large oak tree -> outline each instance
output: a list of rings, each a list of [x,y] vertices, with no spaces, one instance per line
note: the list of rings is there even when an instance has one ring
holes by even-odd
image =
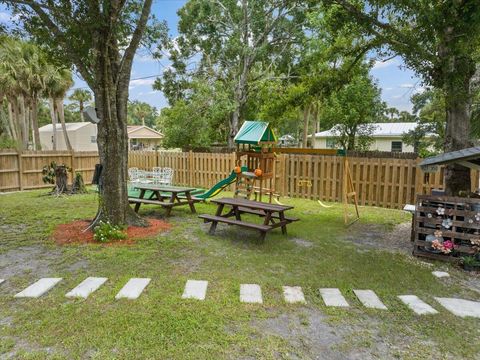
[[[128,146],[127,131],[127,106],[132,65],[135,53],[143,38],[155,35],[157,28],[148,26],[152,0],[2,0],[17,13],[24,28],[34,39],[51,51],[56,58],[65,63],[72,63],[94,93],[96,112],[101,121],[98,125],[98,142],[100,161],[103,167],[100,190],[98,219],[106,219],[115,224],[135,224],[142,223],[141,219],[135,214],[128,204],[127,179]]]
[[[335,14],[335,20],[338,28],[355,26],[367,39],[375,39],[377,49],[386,56],[401,55],[407,66],[415,71],[426,84],[441,90],[445,98],[446,126],[444,151],[452,151],[472,146],[471,137],[471,105],[473,80],[477,68],[480,43],[480,0],[448,0],[442,1],[420,0],[413,1],[407,0],[324,0],[329,5],[335,4],[339,10]],[[448,165],[445,172],[446,190],[447,194],[456,194],[460,191],[470,191],[470,180],[469,169],[458,165]]]

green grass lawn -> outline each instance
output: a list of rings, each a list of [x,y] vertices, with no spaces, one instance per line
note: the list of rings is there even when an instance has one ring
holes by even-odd
[[[0,274],[9,280],[0,287],[0,357],[79,359],[85,358],[106,359],[295,359],[314,358],[321,349],[318,344],[325,340],[325,351],[332,351],[341,358],[364,353],[366,358],[435,359],[475,359],[480,351],[479,319],[464,319],[451,315],[434,300],[433,296],[453,296],[479,301],[479,294],[459,285],[456,280],[465,280],[467,275],[447,264],[439,263],[429,266],[405,253],[366,248],[344,240],[346,236],[369,236],[365,229],[380,227],[386,234],[398,224],[410,220],[409,216],[401,211],[365,207],[361,208],[361,221],[348,228],[344,228],[342,207],[322,208],[316,202],[300,199],[281,199],[287,204],[296,206],[289,215],[302,219],[288,227],[289,236],[283,236],[278,229],[268,234],[265,243],[259,242],[257,233],[220,225],[215,236],[209,236],[203,223],[186,208],[174,208],[169,221],[173,230],[128,246],[76,245],[58,246],[49,238],[56,225],[78,219],[88,219],[95,215],[97,198],[95,194],[56,198],[43,195],[46,190],[0,195]],[[12,295],[44,276],[65,278],[62,282],[40,299],[13,299]],[[88,276],[109,277],[108,282],[86,300],[68,300],[64,294]],[[114,296],[130,277],[151,277],[152,281],[140,298],[134,301],[114,301]],[[400,303],[396,295],[415,294],[436,308],[440,314],[433,316],[417,316]],[[325,307],[318,293],[320,287],[339,287],[352,306],[342,310]],[[388,307],[389,311],[367,310],[355,298],[352,289],[373,289]],[[206,301],[181,300],[186,279],[209,280]],[[247,305],[239,302],[239,285],[243,283],[256,283],[262,287],[264,305]],[[302,286],[308,305],[285,305],[282,296],[282,285]],[[152,206],[143,206],[140,214],[160,218],[165,211]],[[448,269],[454,278],[449,280],[437,279],[430,274],[433,269]],[[197,212],[213,214],[216,208],[214,204],[197,204]],[[328,336],[338,339],[330,345]],[[287,321],[285,328],[277,328]]]

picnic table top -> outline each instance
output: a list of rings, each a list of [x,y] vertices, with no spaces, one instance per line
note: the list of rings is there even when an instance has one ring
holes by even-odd
[[[266,203],[250,200],[238,198],[221,198],[219,199],[214,199],[210,201],[214,203],[227,205],[247,207],[247,208],[264,210],[271,211],[278,211],[278,212],[287,210],[295,208],[293,206],[279,205],[274,204]]]
[[[143,190],[141,189],[148,190],[158,191],[165,192],[178,193],[191,192],[196,190],[195,188],[183,187],[172,186],[168,186],[160,184],[145,184],[137,183],[133,185],[133,186],[138,189]]]

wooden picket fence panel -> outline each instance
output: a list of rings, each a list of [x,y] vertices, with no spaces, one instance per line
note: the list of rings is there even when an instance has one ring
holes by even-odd
[[[429,194],[433,188],[443,188],[443,167],[436,173],[424,174],[417,165],[420,160],[411,158],[363,157],[350,156],[348,161],[360,205],[366,205],[401,209],[406,203],[415,204],[415,194]],[[343,157],[330,155],[281,153],[276,155],[275,190],[282,196],[287,196],[326,201],[338,202],[342,200]],[[208,153],[153,151],[135,151],[129,153],[129,167],[151,170],[154,166],[174,168],[174,183],[178,185],[209,188],[230,174],[235,165],[235,153]],[[86,184],[91,183],[95,165],[98,161],[98,152],[39,151],[18,153],[14,151],[0,151],[0,191],[10,191],[41,188],[52,186],[43,184],[41,171],[43,166],[53,161],[63,163],[82,174]],[[477,189],[479,182],[479,172],[472,172],[472,188]]]

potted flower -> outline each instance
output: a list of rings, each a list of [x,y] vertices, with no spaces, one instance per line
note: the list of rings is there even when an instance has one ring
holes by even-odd
[[[477,259],[476,256],[464,256],[466,257],[462,257],[462,262],[464,270],[469,271],[476,271],[480,270],[480,260]]]

